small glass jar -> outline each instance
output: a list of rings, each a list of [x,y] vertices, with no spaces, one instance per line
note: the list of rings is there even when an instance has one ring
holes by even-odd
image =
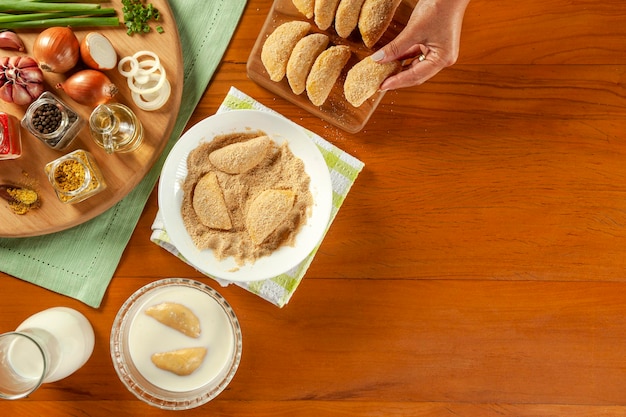
[[[106,188],[106,184],[98,167],[90,153],[82,149],[78,149],[51,162],[45,166],[45,171],[60,201],[64,203],[78,203],[100,192]]]
[[[66,148],[78,134],[85,123],[83,119],[68,105],[53,94],[49,92],[45,92],[36,100],[30,104],[21,122],[22,126],[32,134],[47,145],[56,150],[62,150]]]
[[[21,156],[22,152],[21,139],[21,130],[17,119],[11,115],[0,111],[0,160],[4,160],[15,159]]]

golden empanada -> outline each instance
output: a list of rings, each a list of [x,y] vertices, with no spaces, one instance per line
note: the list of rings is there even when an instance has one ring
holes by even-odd
[[[335,14],[338,6],[339,0],[315,0],[314,7],[314,20],[319,29],[324,30],[328,29],[331,25],[335,17]]]
[[[392,20],[396,10],[401,2],[401,0],[365,0],[362,6],[358,22],[358,26],[363,42],[368,48],[372,48],[382,36],[390,24]]]
[[[355,107],[359,107],[369,98],[377,92],[381,84],[387,77],[401,69],[401,65],[398,61],[394,61],[382,64],[373,60],[368,56],[355,65],[348,71],[344,85],[344,94],[348,102]]]
[[[292,1],[294,5],[298,10],[298,11],[304,15],[309,19],[313,17],[314,13],[314,1],[316,0],[292,0]]]
[[[200,336],[201,332],[200,322],[197,316],[187,307],[181,304],[170,302],[164,302],[147,308],[145,312],[148,316],[152,317],[163,324],[176,330],[190,337],[197,338]]]
[[[321,53],[315,61],[307,78],[306,85],[307,94],[312,103],[317,106],[321,106],[327,99],[335,83],[341,74],[342,69],[346,65],[351,55],[350,47],[343,45],[336,45],[330,47]]]
[[[203,347],[196,347],[192,348],[186,348],[173,351],[152,354],[151,358],[152,362],[159,368],[173,373],[180,376],[186,376],[191,374],[200,367],[207,353],[207,349]]]
[[[214,151],[209,156],[209,161],[220,171],[230,174],[241,174],[250,170],[256,166],[265,158],[272,146],[272,141],[270,137],[264,135],[243,142],[239,142],[228,145]]]
[[[338,6],[335,17],[335,29],[338,35],[346,39],[354,30],[357,26],[360,13],[364,0],[341,0]]]
[[[251,202],[246,215],[246,227],[251,240],[257,245],[262,243],[279,225],[285,221],[294,204],[295,198],[295,193],[291,190],[270,189],[262,192]]]
[[[263,45],[261,52],[261,60],[272,81],[281,81],[285,75],[288,60],[293,49],[298,41],[308,33],[311,27],[310,23],[302,21],[290,21],[280,25],[268,36]]]
[[[320,33],[316,33],[305,36],[297,43],[289,59],[286,71],[286,75],[292,91],[296,94],[301,94],[306,89],[306,79],[315,60],[324,49],[328,46],[329,40],[327,35]]]
[[[219,184],[217,176],[215,172],[208,172],[199,180],[194,189],[192,200],[192,206],[201,223],[210,228],[224,230],[228,230],[232,229],[232,224],[227,206],[224,197],[223,192]]]

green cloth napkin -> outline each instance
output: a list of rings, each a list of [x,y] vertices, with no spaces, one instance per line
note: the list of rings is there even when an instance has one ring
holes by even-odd
[[[0,270],[6,273],[64,295],[75,298],[92,307],[99,307],[106,290],[149,196],[154,187],[167,154],[182,132],[219,63],[237,25],[247,0],[169,0],[179,32],[183,51],[184,79],[182,101],[175,127],[163,153],[155,165],[140,184],[124,199],[106,212],[90,221],[65,231],[37,237],[0,239]]]
[[[329,224],[326,230],[327,231],[344,201],[350,189],[364,165],[361,161],[348,154],[314,133],[302,128],[320,150],[329,168],[333,192],[333,204]],[[297,266],[283,274],[270,279],[245,283],[233,282],[237,285],[280,307],[286,305],[302,280],[317,251],[318,245],[308,257]],[[261,104],[232,86],[229,92],[218,110],[218,113],[240,109],[252,109],[277,113]],[[151,240],[184,261],[189,263],[178,251],[171,242],[163,223],[160,213],[158,213],[152,226],[153,232],[151,236]],[[232,282],[211,277],[224,286],[231,284]],[[192,265],[200,272],[208,276],[206,272]]]

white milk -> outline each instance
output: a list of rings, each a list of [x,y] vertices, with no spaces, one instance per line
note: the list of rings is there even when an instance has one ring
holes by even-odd
[[[14,372],[25,379],[38,380],[43,377],[45,365],[44,353],[37,345],[34,341],[26,337],[17,337],[13,340],[7,353],[8,362]],[[33,334],[28,332],[29,336],[37,337]]]
[[[19,325],[16,331],[30,334],[46,345],[50,356],[50,364],[47,376],[43,382],[47,383],[57,381],[66,377],[73,373],[86,363],[93,351],[95,341],[93,329],[88,320],[78,311],[64,307],[54,307],[35,314]],[[19,362],[19,358],[15,357],[15,361]]]
[[[134,318],[130,322],[128,346],[133,363],[144,378],[156,386],[174,392],[181,392],[193,390],[213,381],[222,379],[231,365],[234,350],[235,336],[227,315],[221,305],[208,294],[193,288],[181,286],[171,286],[154,290],[141,299]],[[164,302],[173,302],[181,304],[191,309],[200,320],[201,334],[199,338],[189,337],[159,322],[145,313],[146,308]],[[201,366],[188,376],[180,376],[156,367],[151,360],[151,356],[155,353],[171,351],[191,347],[207,347],[207,353]]]

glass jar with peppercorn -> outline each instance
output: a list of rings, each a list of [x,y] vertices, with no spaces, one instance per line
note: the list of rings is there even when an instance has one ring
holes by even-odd
[[[45,91],[37,100],[30,104],[21,122],[22,126],[28,130],[33,135],[52,148],[58,150],[62,150],[66,148],[78,134],[85,122],[72,108],[53,94]]]
[[[90,153],[82,149],[78,149],[51,162],[45,166],[45,171],[49,180],[53,187],[60,201],[64,203],[77,203],[82,201],[105,189],[106,184],[98,167]]]
[[[22,152],[21,141],[21,133],[19,124],[17,119],[11,115],[0,111],[0,160],[15,159],[21,156]]]

